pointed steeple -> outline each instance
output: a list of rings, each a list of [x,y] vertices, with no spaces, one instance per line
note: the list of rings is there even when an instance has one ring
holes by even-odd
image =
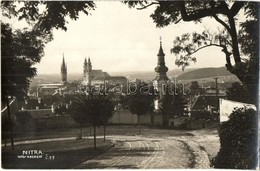
[[[159,51],[157,56],[165,56],[165,55],[162,48],[162,39],[160,35],[160,46]]]
[[[64,52],[63,54],[63,58],[61,68],[61,81],[63,82],[67,82],[67,65],[65,63]]]
[[[85,56],[84,64],[86,67],[87,63],[86,57]]]
[[[163,51],[161,37],[160,38],[160,46],[158,54],[157,53],[158,58],[157,63],[157,67],[155,68],[155,72],[157,72],[157,75],[155,79],[158,80],[167,80],[169,79],[166,74],[166,73],[168,70],[169,69],[165,66],[165,62],[164,57],[165,55]]]
[[[63,58],[61,67],[61,71],[62,71],[66,70],[66,66],[64,56],[64,52],[63,54]]]
[[[60,67],[65,68],[66,66],[65,65],[64,52],[63,55],[62,66]]]
[[[92,66],[89,56],[88,59],[87,71],[90,72],[92,71]]]

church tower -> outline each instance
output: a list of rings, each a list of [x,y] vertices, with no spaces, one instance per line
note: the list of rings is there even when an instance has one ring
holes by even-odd
[[[160,39],[160,46],[159,51],[157,55],[158,57],[157,63],[157,67],[155,68],[155,72],[157,72],[157,76],[156,76],[155,80],[160,81],[168,81],[169,79],[166,74],[166,73],[168,70],[168,69],[165,65],[165,61],[164,59],[165,55],[162,48],[162,43]]]
[[[84,79],[86,77],[87,67],[88,64],[86,59],[85,57],[83,68],[83,73]]]
[[[84,79],[84,83],[87,87],[88,90],[91,84],[91,79],[92,65],[89,57],[87,61],[85,57],[84,65],[83,67],[84,69],[83,73]]]
[[[167,88],[169,79],[166,74],[168,70],[168,69],[165,65],[165,58],[164,60],[165,55],[163,51],[161,39],[160,37],[160,46],[159,51],[157,55],[157,66],[155,67],[155,71],[157,74],[154,80],[153,81],[154,88],[158,95],[154,102],[155,108],[155,109],[160,116],[161,114],[161,124],[165,126],[167,126],[169,121],[169,118],[168,113],[162,112],[159,106],[161,106],[161,100],[163,100],[167,92]]]
[[[67,81],[67,67],[65,63],[64,54],[63,55],[63,60],[61,66],[61,81],[62,83],[66,83]]]
[[[92,70],[92,65],[89,57],[88,60],[87,67],[88,65],[87,70],[89,72],[93,71]]]
[[[165,55],[162,48],[162,43],[160,39],[160,46],[159,51],[157,55],[157,66],[155,67],[155,71],[157,74],[154,80],[154,86],[156,90],[157,90],[159,94],[159,98],[161,98],[165,92],[166,87],[169,79],[166,74],[166,73],[168,70],[168,69],[165,65],[165,58],[164,60]]]

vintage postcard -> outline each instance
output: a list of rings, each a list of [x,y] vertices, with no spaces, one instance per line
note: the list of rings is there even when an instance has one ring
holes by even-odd
[[[1,161],[3,169],[214,169],[258,169],[258,109],[259,39],[259,1],[215,1],[211,0],[163,1],[158,0],[144,1],[118,1],[1,1],[1,136]]]

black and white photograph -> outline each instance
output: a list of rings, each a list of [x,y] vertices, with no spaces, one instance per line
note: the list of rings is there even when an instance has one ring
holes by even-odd
[[[232,169],[255,170],[259,169],[259,87],[259,12],[260,6],[258,1],[213,0],[152,0],[122,1],[118,0],[108,1],[104,0],[84,1],[40,1],[10,0],[1,2],[1,168],[6,169]]]

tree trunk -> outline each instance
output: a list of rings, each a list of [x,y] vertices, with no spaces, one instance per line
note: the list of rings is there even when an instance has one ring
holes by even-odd
[[[138,114],[138,124],[139,130],[139,134],[141,134],[141,129],[140,120],[140,116]]]
[[[93,133],[94,139],[94,148],[96,151],[96,126],[94,124],[93,129],[94,127],[94,135]]]
[[[104,141],[106,141],[106,125],[104,123]]]
[[[8,116],[10,127],[10,135],[11,143],[12,151],[14,151],[14,147],[13,132],[13,127],[11,117],[10,109],[8,97],[6,95],[7,108]]]
[[[237,36],[237,32],[235,24],[234,17],[232,16],[228,16],[228,21],[230,26],[230,30],[232,31],[229,32],[231,36],[232,42],[233,56],[236,64],[241,62],[240,54],[238,44]]]

